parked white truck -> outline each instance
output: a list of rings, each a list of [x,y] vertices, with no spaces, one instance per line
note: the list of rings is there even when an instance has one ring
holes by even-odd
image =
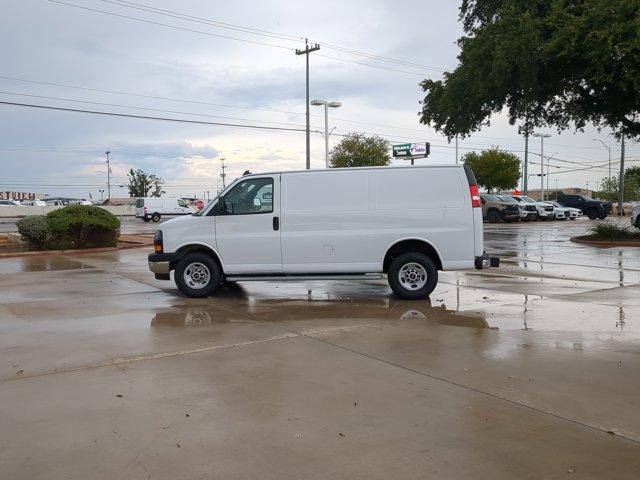
[[[213,294],[222,281],[362,279],[381,278],[385,273],[392,290],[402,299],[423,299],[435,289],[439,270],[479,269],[499,265],[499,259],[485,254],[483,245],[483,224],[481,204],[475,177],[467,165],[353,168],[250,174],[236,180],[202,211],[194,215],[170,220],[162,224],[155,234],[154,253],[148,256],[149,268],[160,279],[169,280],[172,269],[177,287],[188,297],[206,297]]]

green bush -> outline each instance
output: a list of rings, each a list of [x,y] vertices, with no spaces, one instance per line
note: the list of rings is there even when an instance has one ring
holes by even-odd
[[[20,234],[27,243],[30,248],[39,250],[45,248],[48,239],[49,233],[47,221],[45,215],[34,215],[21,218],[16,225]]]
[[[111,246],[116,246],[120,226],[120,222],[116,216],[102,208],[94,206],[72,205],[51,212],[46,215],[48,230],[50,235],[46,247],[50,249],[79,248],[85,248]]]
[[[592,238],[606,240],[621,240],[634,239],[640,237],[638,233],[632,231],[628,226],[606,221],[607,222],[599,222],[589,229],[592,237]]]

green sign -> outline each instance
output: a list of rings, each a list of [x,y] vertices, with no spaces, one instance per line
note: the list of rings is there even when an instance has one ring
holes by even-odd
[[[427,143],[409,143],[403,144],[393,145],[392,149],[393,157],[396,158],[416,158],[427,157],[430,152],[430,145],[427,141]]]

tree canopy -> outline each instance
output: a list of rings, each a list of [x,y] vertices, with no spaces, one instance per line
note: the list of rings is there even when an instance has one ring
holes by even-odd
[[[154,174],[147,173],[139,169],[135,169],[131,168],[128,174],[129,183],[128,188],[130,197],[160,197],[164,191],[162,188],[163,180],[158,177]]]
[[[640,0],[463,0],[459,11],[465,34],[457,42],[461,50],[455,71],[444,73],[444,80],[425,80],[420,84],[426,94],[422,103],[421,122],[430,125],[450,138],[456,135],[465,136],[488,124],[491,114],[506,110],[511,124],[517,123],[524,132],[540,126],[554,126],[560,131],[572,127],[581,131],[588,122],[601,127],[611,127],[618,136],[640,137]]]
[[[330,152],[330,163],[333,168],[376,166],[384,166],[389,165],[390,161],[389,150],[390,149],[389,142],[375,135],[370,137],[360,133],[351,133],[342,139]]]
[[[514,154],[494,148],[493,149],[485,150],[479,154],[475,152],[469,152],[462,157],[463,162],[469,165],[473,171],[479,185],[485,188],[489,193],[495,190],[505,190],[515,188],[520,177],[520,159]]]

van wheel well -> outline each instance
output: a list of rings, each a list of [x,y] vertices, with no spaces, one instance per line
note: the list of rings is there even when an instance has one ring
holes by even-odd
[[[394,258],[401,254],[409,252],[419,252],[424,254],[433,260],[438,270],[442,270],[442,264],[439,256],[434,247],[426,242],[418,240],[406,240],[394,244],[386,253],[383,263],[383,272],[387,273],[390,265]]]
[[[202,245],[187,245],[182,247],[175,252],[174,259],[172,263],[172,267],[184,256],[188,253],[195,252],[201,252],[205,254],[210,256],[217,264],[220,269],[220,272],[224,272],[223,271],[222,265],[216,253],[212,250]]]

